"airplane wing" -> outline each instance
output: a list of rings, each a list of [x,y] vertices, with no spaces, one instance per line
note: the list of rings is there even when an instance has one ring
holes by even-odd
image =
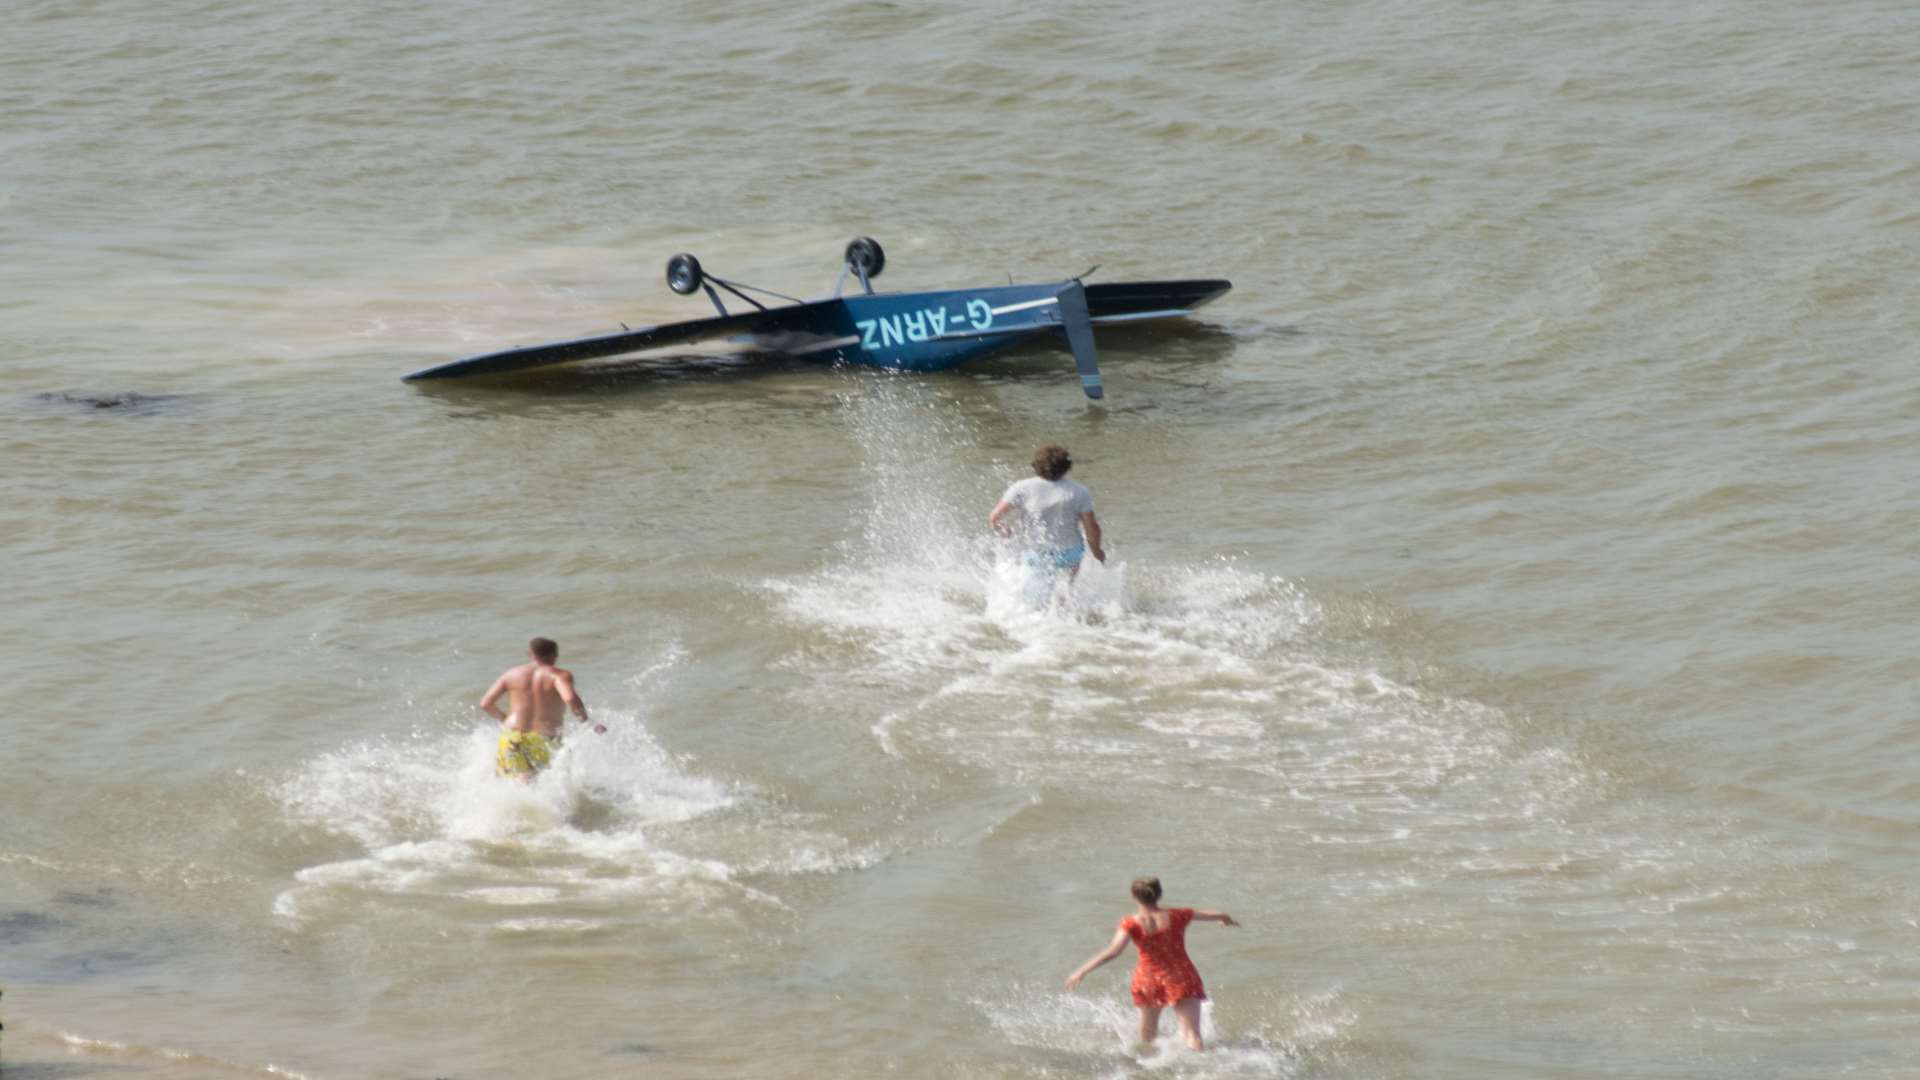
[[[465,358],[403,375],[403,382],[500,374],[591,359],[609,357],[667,345],[712,339],[738,333],[801,329],[822,315],[821,309],[840,303],[838,299],[639,328],[618,333],[518,348]]]

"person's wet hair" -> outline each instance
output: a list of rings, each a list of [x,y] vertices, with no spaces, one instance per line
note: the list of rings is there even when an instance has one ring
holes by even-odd
[[[1156,904],[1162,896],[1162,887],[1158,878],[1150,876],[1135,879],[1132,883],[1130,890],[1133,897],[1142,904]]]
[[[558,652],[557,644],[553,640],[542,637],[536,637],[529,642],[529,653],[538,661],[550,664],[557,660]]]
[[[1050,481],[1058,480],[1070,470],[1073,463],[1066,447],[1055,444],[1048,444],[1040,447],[1033,453],[1032,466],[1036,474]]]

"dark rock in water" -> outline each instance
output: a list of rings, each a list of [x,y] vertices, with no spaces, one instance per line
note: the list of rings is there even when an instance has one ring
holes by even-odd
[[[112,409],[133,412],[149,412],[180,400],[178,395],[150,395],[133,392],[98,394],[59,392],[44,392],[34,395],[35,399],[46,404],[69,406],[82,409],[105,410]]]
[[[0,912],[0,944],[13,945],[42,936],[60,924],[60,920],[48,915],[27,911]]]

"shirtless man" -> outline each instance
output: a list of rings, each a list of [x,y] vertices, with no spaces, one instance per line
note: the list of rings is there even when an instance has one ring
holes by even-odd
[[[556,642],[538,636],[529,643],[531,662],[507,670],[494,682],[479,703],[481,710],[504,724],[496,754],[497,775],[511,775],[523,783],[530,783],[539,770],[550,764],[552,751],[558,747],[565,708],[570,708],[582,723],[590,723],[586,706],[574,688],[571,672],[556,666],[558,651]],[[504,693],[510,697],[511,714],[502,713],[495,703]],[[603,725],[593,725],[597,734],[607,731]]]

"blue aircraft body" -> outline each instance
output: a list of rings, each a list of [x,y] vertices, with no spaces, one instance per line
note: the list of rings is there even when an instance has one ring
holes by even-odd
[[[669,288],[684,295],[704,288],[718,316],[485,354],[432,367],[404,376],[409,381],[496,375],[591,361],[688,342],[724,339],[761,351],[910,371],[941,371],[1037,334],[1062,332],[1078,366],[1083,389],[1091,399],[1104,394],[1093,338],[1092,326],[1184,316],[1232,288],[1225,279],[1086,284],[1077,278],[1049,283],[901,293],[875,293],[871,283],[885,265],[878,243],[862,236],[849,244],[834,296],[768,308],[741,290],[775,294],[705,273],[692,255],[676,255],[667,266]],[[752,310],[729,312],[716,291],[715,284],[752,306]],[[839,295],[850,274],[862,285],[862,293]]]

